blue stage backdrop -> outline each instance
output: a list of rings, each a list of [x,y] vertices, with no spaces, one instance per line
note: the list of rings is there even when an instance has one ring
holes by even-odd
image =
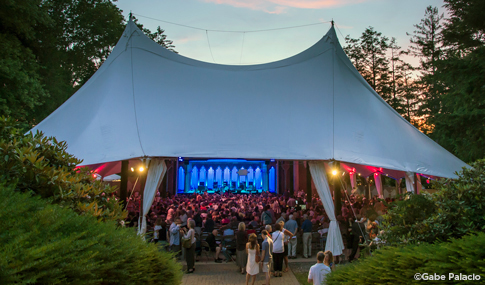
[[[190,160],[186,161],[179,159],[179,166],[177,175],[178,183],[178,193],[194,193],[195,191],[213,193],[220,193],[228,191],[238,193],[260,193],[264,191],[275,192],[276,188],[276,169],[272,166],[268,168],[269,161],[252,161],[241,159],[220,159],[198,160]]]

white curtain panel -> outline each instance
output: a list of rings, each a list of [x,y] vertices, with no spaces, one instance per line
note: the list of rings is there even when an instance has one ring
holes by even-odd
[[[309,162],[310,168],[310,172],[316,188],[325,210],[331,222],[330,223],[325,249],[326,250],[330,250],[334,256],[338,256],[342,254],[344,247],[341,234],[338,223],[336,220],[334,206],[333,201],[328,182],[326,174],[325,166],[323,161],[318,161],[314,162]]]
[[[159,158],[152,158],[148,171],[143,197],[143,215],[141,223],[139,223],[139,227],[138,234],[141,235],[146,233],[146,217],[151,207],[154,200],[155,195],[158,189],[167,169],[166,165],[164,160]]]
[[[384,198],[383,194],[382,179],[381,174],[379,173],[374,173],[374,177],[375,183],[379,198],[383,199]]]
[[[406,186],[407,192],[411,192],[414,193],[414,181],[413,177],[414,173],[412,172],[406,172],[405,177]]]
[[[352,193],[354,193],[354,189],[358,186],[355,185],[357,185],[356,180],[356,173],[354,171],[350,171],[349,173],[350,177],[351,189],[352,187]]]

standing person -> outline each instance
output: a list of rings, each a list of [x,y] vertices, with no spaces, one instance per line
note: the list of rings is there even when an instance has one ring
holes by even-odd
[[[237,265],[239,266],[241,274],[244,274],[245,272],[246,267],[248,258],[247,257],[246,249],[245,248],[248,241],[248,235],[245,228],[245,224],[244,222],[240,222],[238,226],[238,231],[236,235],[236,252],[237,258],[236,256]]]
[[[289,271],[288,254],[288,242],[290,238],[290,236],[288,235],[286,235],[284,241],[284,247],[283,258],[285,266],[285,268],[284,272],[288,272]],[[280,221],[279,224],[280,224],[282,229],[284,228],[285,221]],[[274,271],[273,272],[274,274]]]
[[[158,217],[155,223],[154,232],[154,243],[158,243],[159,241],[160,231],[162,228],[161,224],[162,226],[163,219]]]
[[[248,255],[248,259],[246,269],[247,274],[246,275],[246,285],[248,285],[250,277],[252,276],[252,285],[254,285],[256,277],[256,276],[259,272],[259,263],[256,262],[256,256],[259,255],[259,245],[257,241],[257,237],[256,234],[251,234],[249,237],[249,241],[246,245],[246,252]]]
[[[312,254],[311,252],[312,236],[312,228],[313,226],[307,214],[303,214],[304,222],[302,223],[303,239],[303,254],[304,258],[310,258]]]
[[[191,240],[191,244],[190,248],[187,248],[185,252],[186,261],[187,265],[187,273],[193,273],[195,270],[194,266],[195,264],[195,242],[196,244],[195,232],[194,227],[195,229],[195,221],[192,219],[188,219],[187,224],[189,229],[188,231],[184,228],[183,230],[185,234],[184,235],[184,239],[189,239]]]
[[[325,255],[323,263],[327,266],[333,271],[335,270],[334,258],[332,252],[329,250],[328,250],[324,252],[324,256]]]
[[[175,219],[172,223],[169,229],[170,235],[170,250],[173,252],[180,252],[181,248],[180,247],[180,235],[181,227],[180,229],[181,221],[179,218],[175,218]]]
[[[284,224],[286,221],[286,213],[282,212],[284,213],[281,213],[281,217],[276,220],[276,223],[280,223],[278,222],[283,221]]]
[[[329,267],[323,263],[324,261],[325,256],[324,252],[321,251],[317,253],[317,263],[310,268],[308,278],[308,282],[313,284],[316,285],[321,285],[325,280],[326,274],[330,273],[331,271],[330,267]]]
[[[282,229],[281,224],[276,224],[275,226],[275,230],[272,235],[273,247],[274,267],[275,273],[275,277],[281,277],[282,275],[282,267],[284,256],[284,240],[287,235],[291,238],[293,235],[291,232],[285,229]]]
[[[365,236],[365,227],[363,223],[359,222],[361,215],[357,213],[357,218],[353,223],[351,228],[352,236],[352,251],[349,257],[349,262],[352,262],[356,255],[359,248],[360,237],[361,238],[364,234]]]
[[[286,229],[292,233],[292,237],[289,239],[288,244],[288,258],[293,259],[297,258],[296,257],[297,242],[297,238],[296,233],[297,235],[298,225],[296,221],[295,220],[295,216],[293,215],[289,215],[290,220],[285,223],[285,229]]]
[[[262,244],[262,251],[261,255],[262,271],[265,273],[266,285],[270,285],[270,275],[272,259],[273,248],[273,244],[272,240],[269,236],[269,234],[267,230],[263,230],[262,233],[262,237],[264,240]]]
[[[271,224],[273,220],[270,211],[269,212],[270,206],[268,205],[267,204],[264,208],[264,210],[261,216],[261,220],[263,225],[267,225]]]

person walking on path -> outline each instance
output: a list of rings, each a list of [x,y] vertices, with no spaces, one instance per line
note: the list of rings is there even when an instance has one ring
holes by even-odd
[[[254,285],[256,277],[256,276],[259,272],[259,264],[256,260],[256,256],[259,256],[260,251],[259,250],[259,245],[257,241],[257,237],[256,234],[251,234],[249,237],[249,241],[246,245],[246,252],[248,255],[248,259],[246,269],[247,274],[246,275],[246,285],[248,285],[250,277],[252,276],[252,285]]]
[[[194,266],[195,264],[195,249],[196,245],[195,230],[195,222],[193,219],[189,219],[187,224],[189,229],[188,232],[185,228],[183,229],[185,233],[184,235],[184,239],[189,239],[191,240],[191,244],[190,248],[186,248],[186,253],[187,273],[193,273],[195,270]]]
[[[328,275],[331,271],[330,267],[329,267],[323,263],[324,261],[325,256],[324,252],[321,251],[317,253],[317,263],[310,268],[308,278],[308,282],[314,285],[317,285],[326,284],[324,283],[327,273]]]
[[[284,240],[286,236],[292,237],[293,235],[291,232],[285,229],[282,229],[281,224],[276,224],[275,226],[275,230],[272,235],[273,244],[273,248],[274,264],[275,277],[281,277],[282,275],[282,268],[284,256]]]
[[[270,285],[270,275],[272,259],[273,245],[271,238],[269,238],[269,234],[267,230],[263,230],[262,233],[262,237],[264,240],[262,244],[262,251],[261,255],[262,271],[265,273],[266,285]]]

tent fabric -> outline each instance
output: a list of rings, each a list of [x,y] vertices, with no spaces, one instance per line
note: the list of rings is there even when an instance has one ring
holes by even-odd
[[[410,172],[406,172],[405,181],[407,193],[408,192],[414,193],[415,192],[414,185],[414,181],[415,181],[413,177],[414,175],[414,173]]]
[[[338,256],[342,254],[344,247],[341,234],[338,223],[335,216],[335,211],[332,197],[329,186],[324,163],[320,161],[316,162],[309,162],[310,167],[310,171],[313,181],[323,205],[326,213],[330,221],[329,229],[325,246],[325,250],[330,250],[334,256]]]
[[[215,64],[194,60],[169,51],[151,40],[130,20],[122,36],[110,55],[95,74],[68,100],[48,117],[32,129],[67,142],[69,152],[84,160],[82,166],[135,158],[155,157],[226,158],[304,160],[332,160],[393,170],[420,173],[442,177],[454,177],[454,172],[461,169],[465,164],[411,125],[389,106],[366,82],[348,59],[338,41],[334,27],[320,40],[308,49],[294,56],[278,61],[265,64],[240,66]]]
[[[166,165],[164,160],[159,158],[151,159],[148,171],[147,177],[143,194],[143,201],[142,199],[143,207],[143,216],[141,222],[139,225],[138,234],[140,235],[145,234],[147,229],[146,216],[151,208],[157,191],[164,176],[167,169]]]
[[[384,198],[383,191],[382,178],[380,173],[375,173],[374,176],[375,185],[378,193],[378,197],[382,199]]]

